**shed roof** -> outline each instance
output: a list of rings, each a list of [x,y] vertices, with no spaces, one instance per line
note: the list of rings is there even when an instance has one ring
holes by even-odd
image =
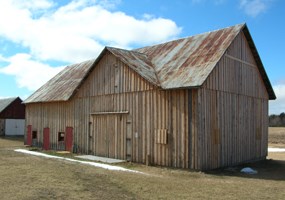
[[[94,60],[90,60],[80,63],[71,65],[66,67],[54,77],[41,87],[24,101],[24,103],[41,102],[64,101],[65,101],[69,100],[79,86],[87,75],[93,65],[93,64],[95,60],[93,59]]]
[[[243,31],[247,39],[255,59],[269,95],[269,99],[275,99],[276,97],[273,90],[255,46],[245,23],[234,26],[185,38],[172,41],[152,46],[131,50],[127,50],[109,47],[106,47],[96,59],[87,61],[67,67],[44,85],[33,94],[25,100],[25,103],[57,101],[66,101],[70,99],[91,71],[107,51],[111,53],[135,71],[146,80],[155,85],[164,89],[187,88],[200,87],[204,82],[238,34]]]
[[[8,98],[0,99],[0,113],[5,110],[8,106],[18,98],[20,97],[10,97],[12,98]]]

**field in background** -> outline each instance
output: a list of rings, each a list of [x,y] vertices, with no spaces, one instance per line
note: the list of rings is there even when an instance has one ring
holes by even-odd
[[[18,148],[26,148],[23,144],[22,139],[16,138],[0,138],[0,189],[1,199],[92,199],[210,199],[284,199],[285,183],[285,153],[269,153],[268,160],[227,169],[214,170],[206,173],[186,170],[173,169],[157,167],[148,167],[143,165],[128,163],[119,165],[125,167],[147,173],[148,175],[135,174],[131,173],[111,171],[75,163],[32,156],[14,152],[13,149]],[[270,146],[285,147],[285,142],[283,132],[285,129],[277,128],[270,128],[269,141]],[[258,175],[248,175],[238,172],[243,167],[247,167],[249,166],[258,171]]]
[[[285,127],[269,127],[269,135],[268,142],[269,146],[274,147],[284,147],[285,149]]]

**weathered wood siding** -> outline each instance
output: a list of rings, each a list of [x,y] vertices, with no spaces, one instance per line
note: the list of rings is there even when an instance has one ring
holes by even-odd
[[[64,132],[66,127],[74,127],[74,141],[73,150],[78,152],[123,159],[127,159],[135,162],[177,167],[188,168],[188,90],[174,90],[170,91],[160,90],[155,87],[111,54],[106,54],[101,60],[72,99],[68,102],[29,104],[27,106],[27,125],[32,125],[32,129],[38,131],[38,136],[39,145],[42,145],[43,137],[43,128],[50,127],[50,144],[51,148],[56,149],[60,148],[57,140],[58,132]],[[118,113],[108,114],[102,114],[102,112],[119,112],[122,111],[128,111],[127,115]]]
[[[243,33],[241,32],[231,45],[226,53],[217,65],[201,89],[199,89],[193,100],[197,102],[194,114],[196,133],[199,136],[195,138],[198,148],[197,161],[194,162],[194,168],[207,169],[233,165],[239,163],[246,161],[263,158],[267,155],[268,117],[268,95],[257,67]]]
[[[136,162],[188,168],[188,90],[165,91],[159,90],[111,54],[108,54],[103,57],[89,77],[79,90],[75,98],[75,109],[76,117],[80,118],[78,126],[82,127],[75,131],[88,130],[90,138],[86,138],[86,142],[83,146],[87,148],[90,153],[95,155],[126,159]],[[162,144],[158,137],[166,137],[166,143]],[[128,111],[128,114],[123,114],[115,113],[122,111]],[[113,114],[102,114],[105,112],[115,112]]]
[[[184,168],[188,167],[188,142],[188,119],[187,115],[188,109],[188,99],[187,90],[169,91],[150,90],[140,92],[91,97],[91,113],[95,113],[91,115],[92,129],[91,128],[92,139],[90,149],[93,154],[103,156],[108,156],[123,159],[128,159],[129,154],[131,161],[142,163],[148,163],[166,166],[182,167]],[[128,111],[128,114],[99,114],[107,111],[111,112]],[[166,142],[159,141],[159,137],[166,137]],[[160,135],[167,134],[164,136]]]
[[[77,152],[130,160],[135,162],[183,168],[208,169],[231,165],[250,160],[262,158],[267,155],[268,95],[244,35],[240,33],[212,72],[201,88],[193,89],[161,90],[151,84],[109,52],[105,54],[77,91],[70,101],[54,103],[36,103],[28,104],[26,108],[27,125],[32,125],[32,129],[38,131],[38,140],[40,144],[43,140],[43,128],[50,128],[50,140],[51,148],[58,149],[58,132],[64,132],[67,127],[73,127],[73,150]]]
[[[66,102],[44,103],[35,103],[26,105],[26,125],[32,125],[32,131],[37,131],[38,146],[42,146],[43,142],[43,132],[44,128],[50,128],[50,148],[53,149],[64,150],[62,144],[58,144],[58,132],[65,132],[66,127],[70,126],[73,127],[75,123],[74,122],[75,115],[74,110],[74,104],[71,100],[71,102]],[[76,144],[81,144],[81,137],[76,136],[76,140],[73,142]]]

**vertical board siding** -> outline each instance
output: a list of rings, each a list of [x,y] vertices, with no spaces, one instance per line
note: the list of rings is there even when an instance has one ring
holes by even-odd
[[[32,130],[37,131],[38,135],[38,142],[39,146],[43,147],[43,134],[44,128],[50,128],[50,149],[60,149],[58,142],[58,132],[65,132],[65,128],[68,126],[72,127],[74,124],[74,111],[72,102],[60,102],[62,103],[56,102],[58,103],[44,103],[46,104],[41,103],[27,104],[26,106],[27,110],[26,115],[26,125],[32,125]]]
[[[203,86],[198,92],[198,96],[194,97],[193,100],[198,102],[198,106],[195,111],[199,115],[192,115],[198,119],[193,119],[197,127],[196,133],[191,133],[195,136],[191,137],[197,142],[198,146],[197,158],[194,163],[194,168],[207,169],[234,165],[243,162],[263,158],[267,155],[268,122],[267,118],[268,114],[268,95],[252,54],[243,34],[244,33],[240,33],[219,62],[206,81]],[[192,151],[197,151],[192,145]],[[196,103],[192,104],[194,108]],[[200,137],[194,137],[198,134]],[[196,121],[199,121],[199,125]]]
[[[133,93],[113,94],[102,96],[96,96],[91,98],[91,113],[95,113],[92,116],[92,125],[94,141],[92,149],[95,149],[91,154],[117,158],[122,159],[127,159],[127,140],[131,140],[131,161],[142,163],[146,163],[148,158],[150,164],[168,166],[188,168],[188,144],[187,140],[188,134],[188,90],[172,91],[163,91],[155,90],[153,91],[146,91]],[[166,144],[160,143],[155,139],[155,134],[157,130],[166,130],[167,134],[167,140]],[[96,113],[112,112],[128,111],[128,114],[107,114],[101,115]],[[130,136],[127,136],[128,125],[131,130]],[[114,134],[112,144],[109,136],[110,134]],[[104,102],[112,102],[114,103],[105,104]],[[115,152],[109,155],[108,152]],[[172,113],[171,115],[167,113]]]
[[[39,135],[39,145],[42,146],[44,128],[50,128],[50,149],[61,149],[58,139],[58,132],[65,132],[66,127],[73,127],[73,151],[81,153],[89,153],[95,155],[129,160],[135,162],[177,167],[188,168],[191,163],[188,159],[188,90],[179,90],[167,91],[158,89],[148,82],[119,60],[110,54],[106,54],[91,73],[75,95],[70,101],[66,102],[42,103],[27,104],[27,124],[32,124],[33,129],[37,130]],[[164,130],[167,135],[167,141],[163,143],[159,143],[155,141],[155,133],[160,130]],[[104,112],[119,112],[128,110],[128,114],[107,114],[101,115],[95,113]]]
[[[73,127],[73,151],[77,152],[128,160],[135,162],[150,164],[183,168],[202,169],[210,169],[237,164],[242,162],[265,157],[267,153],[268,119],[268,95],[257,67],[243,33],[240,33],[228,49],[201,88],[195,89],[160,90],[147,81],[110,53],[105,54],[69,102],[37,103],[27,104],[26,111],[27,125],[32,125],[32,129],[38,132],[38,144],[42,145],[44,128],[50,128],[50,149],[59,149],[58,132],[65,132],[66,127]]]
[[[96,66],[78,92],[78,97],[85,97],[112,94],[117,93],[115,94],[123,93],[141,91],[150,90],[156,87],[144,79],[130,68],[125,65],[125,64],[111,54],[111,53],[107,53],[99,62]]]

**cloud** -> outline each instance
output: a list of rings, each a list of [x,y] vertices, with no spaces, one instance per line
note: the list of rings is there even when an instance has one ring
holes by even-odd
[[[54,68],[45,63],[52,61],[57,61],[67,63],[75,63],[97,57],[104,46],[112,46],[124,48],[128,48],[149,45],[169,40],[175,38],[181,32],[181,28],[172,20],[142,13],[141,19],[136,18],[119,11],[114,11],[120,0],[72,0],[63,5],[59,5],[57,1],[49,0],[6,0],[0,2],[0,39],[8,41],[28,50],[25,52],[19,52],[13,56],[6,58],[0,55],[0,61],[8,62],[7,66],[0,68],[0,73],[12,75],[16,77],[17,84],[21,87],[25,87],[30,90],[34,90],[55,74],[61,68]]]
[[[7,75],[11,75],[16,77],[17,84],[19,88],[23,88],[24,87],[32,91],[33,91],[37,89],[64,68],[65,67],[55,67],[55,68],[37,61],[33,60],[29,54],[20,53],[22,54],[17,54],[9,58],[5,58],[6,61],[10,63],[10,64],[4,67],[0,68],[0,73],[6,74]]]
[[[280,114],[281,112],[285,112],[285,84],[281,84],[273,86],[273,88],[277,98],[276,100],[269,101],[269,113],[272,114]]]
[[[240,8],[248,15],[252,17],[255,17],[262,13],[263,13],[268,9],[270,1],[272,0],[240,0]]]
[[[143,46],[168,40],[177,36],[182,31],[172,20],[158,17],[137,19],[122,12],[117,11],[113,12],[105,8],[115,6],[118,1],[98,1],[74,0],[63,6],[55,8],[55,2],[48,0],[41,0],[35,5],[31,4],[31,0],[26,3],[19,3],[26,1],[18,0],[7,0],[0,3],[0,36],[19,44],[29,49],[31,54],[39,60],[54,60],[74,63],[96,57],[105,45],[110,45],[124,48],[128,48],[134,45],[138,45]],[[47,12],[33,19],[33,10],[37,8],[46,9]],[[9,18],[9,23],[6,22]]]
[[[6,58],[2,55],[0,53],[0,62],[7,62],[8,61],[7,58]]]

